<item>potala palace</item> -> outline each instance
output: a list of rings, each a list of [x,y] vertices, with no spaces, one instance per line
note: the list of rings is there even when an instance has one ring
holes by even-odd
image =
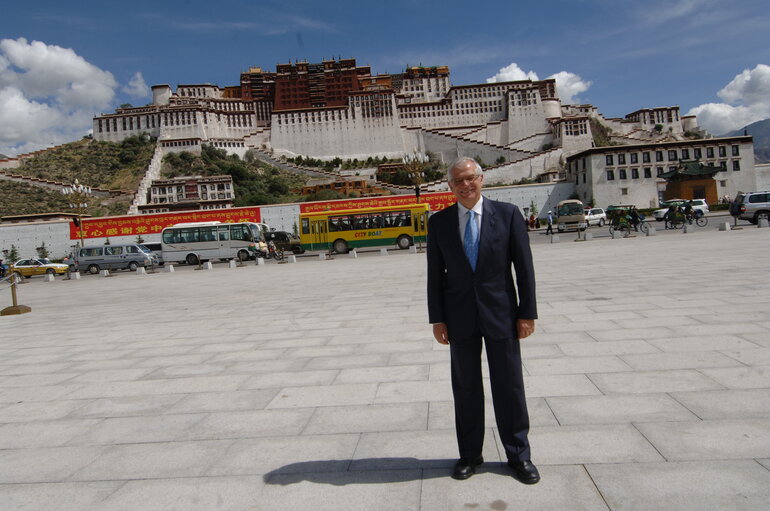
[[[253,67],[240,75],[240,85],[223,87],[207,84],[152,87],[153,101],[147,106],[125,108],[93,118],[93,135],[96,140],[119,141],[128,136],[146,133],[158,138],[158,153],[149,171],[147,184],[159,177],[161,155],[171,151],[198,151],[206,143],[241,156],[251,149],[275,157],[298,155],[320,159],[364,159],[375,156],[398,158],[434,153],[447,163],[459,155],[476,157],[485,163],[485,186],[538,182],[571,184],[572,193],[584,201],[603,206],[614,203],[632,203],[644,207],[655,206],[664,193],[665,181],[657,176],[678,168],[682,160],[697,160],[709,167],[719,167],[712,190],[696,189],[692,193],[710,199],[757,188],[751,137],[715,138],[699,128],[695,116],[681,116],[678,106],[647,108],[630,113],[623,118],[605,118],[593,104],[565,105],[560,101],[554,79],[452,86],[448,67],[409,67],[401,74],[373,74],[368,66],[358,66],[353,58],[312,63],[300,62],[277,65],[275,72]],[[446,190],[446,182],[423,184],[425,190]],[[607,144],[594,144],[597,130],[604,135]],[[147,193],[137,193],[139,206]]]

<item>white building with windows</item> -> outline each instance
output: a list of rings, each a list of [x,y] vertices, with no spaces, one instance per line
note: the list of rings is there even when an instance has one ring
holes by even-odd
[[[574,183],[577,197],[586,204],[592,203],[602,207],[612,204],[634,204],[641,208],[656,207],[663,195],[667,181],[657,176],[680,167],[681,162],[694,160],[723,169],[715,176],[717,197],[733,196],[739,191],[756,189],[757,182],[754,170],[754,158],[752,136],[700,139],[652,144],[621,145],[588,149],[567,158],[566,180]]]

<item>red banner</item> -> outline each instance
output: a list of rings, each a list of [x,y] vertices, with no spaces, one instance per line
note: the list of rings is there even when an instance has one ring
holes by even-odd
[[[392,206],[411,205],[416,203],[416,197],[413,195],[394,195],[392,196],[376,197],[313,202],[300,204],[300,209],[301,213],[313,213],[326,211],[349,210],[378,207]],[[436,192],[432,193],[421,194],[420,203],[428,204],[431,211],[437,211],[445,208],[455,203],[456,199],[451,192]]]
[[[196,222],[210,222],[217,221],[225,223],[244,222],[260,222],[261,216],[260,207],[248,207],[244,208],[236,208],[209,210],[199,210],[182,212],[83,219],[83,238],[97,238],[115,236],[136,236],[148,234],[160,233],[165,227],[179,223]],[[70,223],[70,239],[80,239],[79,228]]]
[[[261,208],[268,208],[272,206],[256,206],[252,207],[209,210],[200,210],[169,213],[93,218],[83,219],[83,238],[97,238],[117,236],[137,236],[158,233],[164,228],[178,223],[219,221],[224,223],[243,222],[261,222]],[[299,203],[300,212],[306,213],[416,204],[415,195],[395,195],[391,196]],[[420,203],[428,204],[431,211],[439,211],[455,203],[456,199],[451,192],[435,192],[421,194]],[[80,238],[79,229],[70,222],[70,237],[74,240]]]

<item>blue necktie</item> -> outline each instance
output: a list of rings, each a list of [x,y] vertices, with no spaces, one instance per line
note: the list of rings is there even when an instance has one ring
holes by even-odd
[[[465,227],[464,238],[464,251],[472,269],[475,271],[477,262],[479,241],[479,231],[476,219],[475,218],[477,213],[470,209],[468,212],[469,217]]]

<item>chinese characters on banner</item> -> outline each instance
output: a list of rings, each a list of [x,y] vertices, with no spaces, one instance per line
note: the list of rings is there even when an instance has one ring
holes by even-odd
[[[159,233],[166,227],[179,223],[198,222],[210,222],[217,221],[225,223],[242,222],[260,222],[261,216],[260,207],[247,207],[213,210],[204,210],[170,213],[84,219],[82,220],[83,226],[84,238],[97,238],[115,236],[135,236]],[[79,230],[74,224],[70,222],[70,239],[79,239]]]
[[[271,206],[251,207],[213,210],[201,210],[171,213],[83,219],[83,230],[84,238],[98,238],[114,236],[136,236],[160,233],[164,228],[178,223],[219,221],[224,223],[243,222],[260,222],[262,217],[261,208]],[[305,213],[415,204],[416,200],[415,195],[396,195],[392,196],[326,201],[299,204],[301,213]],[[453,204],[456,200],[450,192],[422,193],[419,203],[428,204],[431,211],[439,211]],[[70,222],[70,238],[74,240],[79,238],[79,229]]]
[[[411,205],[416,203],[416,199],[414,195],[393,195],[395,196],[377,197],[342,200],[324,201],[300,204],[300,209],[301,213],[311,213],[327,211],[350,210],[365,208],[392,206]],[[421,194],[420,203],[428,204],[431,211],[438,211],[452,205],[456,200],[452,193],[448,192],[438,192],[434,193]]]

